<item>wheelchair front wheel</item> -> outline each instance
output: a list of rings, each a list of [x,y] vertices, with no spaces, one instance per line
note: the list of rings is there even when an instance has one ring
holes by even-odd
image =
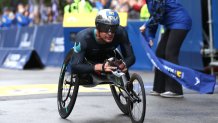
[[[124,96],[122,90],[123,92],[123,90],[113,85],[110,85],[111,91],[115,101],[117,105],[122,112],[127,115],[129,114],[128,105],[126,98]]]
[[[69,116],[75,104],[77,97],[79,86],[79,80],[77,75],[71,73],[71,68],[69,63],[71,58],[72,54],[69,53],[66,58],[62,66],[60,74],[58,87],[57,100],[58,110],[61,117],[65,119],[66,118]]]
[[[129,105],[129,111],[130,117],[132,121],[132,123],[143,123],[145,117],[146,107],[146,97],[145,90],[142,78],[137,74],[135,73],[131,76],[130,80],[131,88],[129,94],[130,92],[130,97],[128,97],[133,99],[128,99]]]

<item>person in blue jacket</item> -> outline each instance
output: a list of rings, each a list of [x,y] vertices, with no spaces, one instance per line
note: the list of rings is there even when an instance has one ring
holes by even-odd
[[[2,21],[1,19],[2,23],[0,27],[5,28],[10,28],[14,23],[15,18],[13,13],[10,8],[6,7],[3,9],[3,13],[4,12],[2,16]]]
[[[180,49],[182,44],[192,25],[192,21],[189,15],[183,7],[182,5],[177,2],[177,0],[147,0],[148,9],[150,14],[150,16],[149,20],[144,23],[145,24],[140,27],[140,31],[144,34],[145,39],[146,39],[152,47],[153,43],[153,40],[157,31],[158,25],[160,24],[164,26],[164,30],[165,30],[157,47],[156,54],[158,57],[166,60],[173,63],[178,64],[178,58]],[[177,82],[173,79],[169,77],[157,69],[155,69],[155,73],[153,89],[150,93],[152,95],[159,95],[163,97],[183,97],[183,93],[182,86]]]
[[[29,14],[27,10],[25,10],[25,6],[24,5],[20,3],[21,4],[18,4],[16,16],[16,22],[18,27],[23,27],[28,26],[31,22],[32,21],[29,17]]]
[[[18,13],[16,15],[16,20],[18,28],[19,27],[23,27],[28,26],[31,21],[28,17],[23,15],[24,14]]]

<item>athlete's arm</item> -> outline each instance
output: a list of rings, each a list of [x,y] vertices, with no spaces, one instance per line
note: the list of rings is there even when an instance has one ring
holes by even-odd
[[[104,65],[100,63],[98,64],[91,64],[85,63],[83,62],[84,58],[84,56],[85,52],[76,53],[74,52],[72,59],[72,72],[78,74],[78,73],[80,74],[87,73],[91,73],[95,71],[101,71],[110,72],[114,69],[116,68],[112,66],[109,66],[107,63]]]
[[[135,63],[135,56],[133,51],[132,46],[129,40],[128,35],[125,29],[122,27],[123,28],[122,31],[122,36],[120,36],[121,45],[120,46],[121,52],[124,57],[124,59],[123,59],[125,64],[126,64],[127,69],[128,68]]]
[[[71,60],[72,72],[78,74],[78,73],[81,74],[86,73],[90,73],[94,71],[94,66],[90,64],[84,63],[84,59],[85,51],[75,52],[75,49]]]
[[[85,38],[87,34],[85,30],[84,30],[80,32],[79,32],[76,37],[75,39],[75,43],[73,48],[74,50],[74,52],[71,60],[72,72],[75,73],[83,74],[84,73],[90,73],[94,71],[94,65],[86,63],[85,62],[85,55],[87,47],[87,43]]]

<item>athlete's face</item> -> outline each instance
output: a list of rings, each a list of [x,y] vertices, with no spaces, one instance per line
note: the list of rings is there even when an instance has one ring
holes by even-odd
[[[111,43],[113,40],[115,33],[109,32],[99,32],[100,38],[106,43]]]
[[[118,25],[113,25],[99,24],[98,29],[99,34],[99,38],[105,43],[111,43],[113,41],[115,33],[118,27]]]

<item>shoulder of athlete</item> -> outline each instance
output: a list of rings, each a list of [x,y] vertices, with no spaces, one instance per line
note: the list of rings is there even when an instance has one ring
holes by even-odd
[[[93,29],[90,28],[88,28],[83,30],[79,32],[78,32],[75,38],[74,45],[73,50],[74,48],[74,52],[78,53],[84,51],[87,47],[87,41],[90,36],[91,38],[91,30]]]
[[[125,27],[121,26],[119,26],[116,31],[115,36],[116,37],[120,37],[125,36],[126,32],[126,31]]]
[[[116,39],[122,42],[122,41],[126,41],[128,38],[128,34],[126,28],[122,26],[119,26],[116,32],[115,37]]]

